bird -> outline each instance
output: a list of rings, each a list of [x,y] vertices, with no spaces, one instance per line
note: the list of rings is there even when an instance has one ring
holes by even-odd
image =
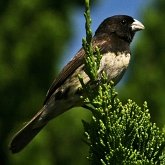
[[[10,149],[12,153],[17,153],[24,149],[41,130],[47,125],[49,121],[65,112],[74,107],[83,106],[82,98],[81,100],[80,96],[82,95],[81,88],[81,84],[79,80],[78,75],[82,77],[85,85],[91,81],[90,79],[84,70],[85,68],[84,60],[86,56],[85,52],[83,48],[81,48],[72,59],[62,70],[57,77],[53,82],[48,91],[44,102],[43,106],[40,111],[36,114],[34,116],[24,127],[14,135],[9,145],[9,149]],[[107,75],[107,82],[113,81],[116,85],[123,76],[129,65],[131,56],[130,45],[133,39],[136,32],[144,29],[144,25],[139,21],[130,16],[126,15],[115,15],[105,19],[98,27],[95,32],[94,36],[92,38],[92,46],[95,54],[96,50],[96,46],[99,50],[101,55],[100,65],[98,71],[98,79],[104,71]]]

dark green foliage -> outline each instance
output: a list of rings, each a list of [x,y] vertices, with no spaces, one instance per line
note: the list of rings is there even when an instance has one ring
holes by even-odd
[[[79,0],[73,0],[69,1],[63,0],[45,0],[41,1],[35,0],[1,0],[0,3],[0,96],[1,100],[0,125],[0,164],[7,165],[32,164],[65,164],[66,160],[72,165],[76,160],[73,155],[74,151],[80,155],[81,150],[75,146],[75,142],[79,144],[81,149],[80,140],[75,141],[78,131],[75,133],[66,132],[64,128],[60,130],[61,132],[65,132],[65,135],[61,135],[62,138],[57,139],[60,134],[57,128],[62,125],[67,125],[67,120],[63,120],[63,119],[55,124],[52,124],[52,128],[48,127],[42,131],[42,133],[29,145],[27,149],[16,155],[10,155],[10,151],[8,149],[8,144],[13,134],[27,121],[41,108],[47,91],[57,72],[58,72],[59,62],[65,47],[71,37],[72,29],[70,18],[74,8],[82,6],[82,2]],[[72,115],[68,121],[73,120],[73,127],[78,125],[74,121]],[[67,151],[67,144],[70,144],[69,148],[70,152]],[[73,139],[68,141],[64,138]]]

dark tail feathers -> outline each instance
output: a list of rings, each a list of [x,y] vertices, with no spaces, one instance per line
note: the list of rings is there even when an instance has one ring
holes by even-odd
[[[12,153],[16,153],[20,151],[34,138],[47,123],[43,123],[41,126],[37,127],[35,127],[35,125],[40,117],[41,113],[42,115],[43,110],[42,109],[30,120],[32,121],[30,121],[17,133],[16,133],[12,139],[11,143],[10,143],[9,147],[12,152]]]

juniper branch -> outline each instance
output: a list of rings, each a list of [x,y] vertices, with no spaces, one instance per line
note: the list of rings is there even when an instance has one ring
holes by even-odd
[[[134,102],[129,99],[125,105],[120,101],[114,88],[114,83],[107,83],[105,74],[103,74],[100,80],[100,83],[97,88],[93,91],[90,86],[84,84],[82,79],[80,78],[83,90],[85,91],[86,95],[83,96],[86,103],[89,103],[94,107],[90,109],[92,113],[92,117],[91,122],[87,122],[83,121],[87,143],[89,146],[89,159],[91,162],[91,164],[100,164],[104,165],[113,164],[122,164],[126,165],[133,164],[165,164],[165,156],[164,152],[165,146],[165,133],[158,128],[155,123],[151,123],[149,112],[146,101],[142,107],[140,107]],[[83,47],[86,53],[86,58],[85,62],[86,72],[89,77],[90,77],[91,81],[95,81],[97,78],[97,71],[99,67],[99,63],[100,57],[95,56],[94,50],[92,46],[92,32],[90,28],[91,23],[89,3],[89,0],[85,0],[86,9],[85,14],[86,24],[86,39],[83,39]],[[100,54],[98,49],[96,53]]]

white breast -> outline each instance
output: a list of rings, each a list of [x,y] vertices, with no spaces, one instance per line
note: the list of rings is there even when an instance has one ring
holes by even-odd
[[[116,54],[111,52],[109,52],[103,56],[100,63],[100,68],[98,72],[101,73],[103,71],[107,74],[109,81],[114,80],[112,81],[117,81],[116,83],[118,82],[123,75],[128,66],[130,59],[130,53],[120,53]]]

